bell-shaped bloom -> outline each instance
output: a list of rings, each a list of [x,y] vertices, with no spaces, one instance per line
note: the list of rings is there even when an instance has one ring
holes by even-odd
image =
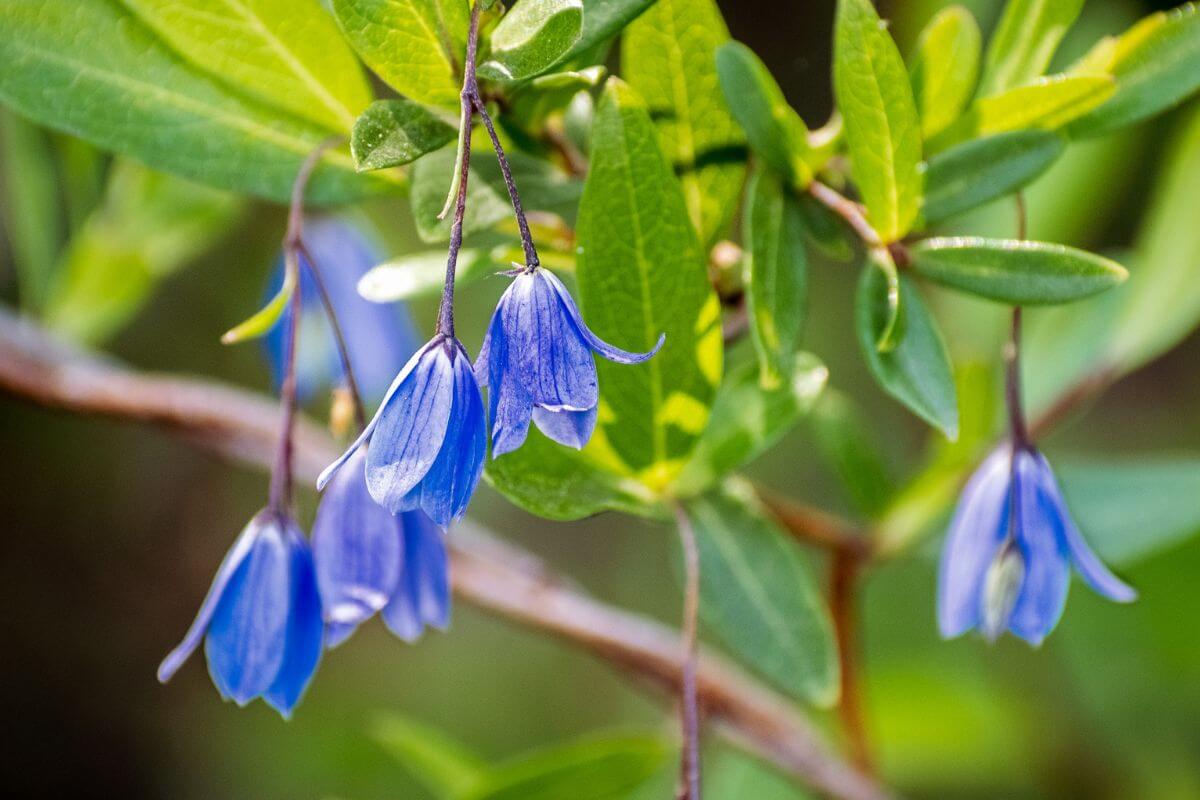
[[[356,228],[337,218],[315,217],[305,221],[304,240],[317,265],[343,333],[355,377],[364,396],[374,401],[383,396],[395,375],[421,343],[408,312],[402,304],[383,305],[365,300],[356,291],[361,276],[382,261],[376,249]],[[306,258],[302,256],[298,282],[301,294],[301,324],[296,356],[297,393],[304,400],[344,382],[343,371],[334,336]],[[290,303],[279,321],[263,340],[276,387],[282,382],[284,346],[290,335],[292,313]],[[284,265],[280,255],[273,270],[268,297],[273,297],[283,283]]]
[[[588,328],[571,296],[558,278],[544,268],[520,269],[498,303],[476,365],[476,374],[481,384],[488,386],[493,458],[512,451],[524,444],[531,420],[551,440],[579,449],[587,443],[596,424],[599,395],[594,353],[616,363],[635,364],[651,358],[662,346],[665,336],[661,336],[653,349],[643,353],[626,352],[603,341]]]
[[[966,485],[944,544],[939,574],[938,619],[941,635],[950,639],[976,627],[991,641],[1007,630],[1036,646],[1055,628],[1064,610],[1072,565],[1096,592],[1117,602],[1131,602],[1137,593],[1112,574],[1092,551],[1072,521],[1051,468],[1042,455],[1031,447],[1013,448],[1006,443],[990,455]]]
[[[321,650],[322,616],[310,549],[304,535],[293,521],[263,510],[250,521],[224,559],[194,621],[181,643],[165,658],[158,670],[159,681],[167,682],[204,640],[210,675],[223,698],[244,705],[258,696],[288,718],[315,673]]]
[[[382,609],[386,625],[407,642],[419,638],[426,624],[444,629],[449,619],[449,595],[446,552],[441,533],[422,511],[408,511],[395,517],[371,498],[365,482],[366,451],[360,448],[330,481],[319,503],[313,530],[313,557],[326,627],[326,646],[335,647],[351,635],[360,624]]]
[[[440,334],[415,354],[395,379],[372,420],[345,454],[324,471],[318,481],[318,489],[323,487],[363,443],[370,442],[366,457],[366,483],[371,497],[393,514],[420,509],[443,529],[463,514],[481,476],[486,448],[486,433],[481,394],[464,347],[453,337]]]

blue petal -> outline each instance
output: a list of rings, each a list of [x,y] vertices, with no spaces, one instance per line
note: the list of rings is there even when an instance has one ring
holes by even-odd
[[[963,492],[946,538],[940,563],[938,595],[938,622],[941,635],[946,638],[956,637],[979,624],[985,576],[1000,544],[1006,535],[1010,456],[1009,447],[1001,446],[988,457],[968,482]]]
[[[382,613],[386,625],[395,635],[411,643],[420,637],[426,624],[445,629],[449,621],[450,599],[447,558],[442,534],[423,512],[415,511],[401,515],[404,531],[404,563],[396,591]]]
[[[1034,645],[1039,645],[1058,623],[1064,610],[1069,586],[1069,562],[1060,535],[1063,518],[1040,490],[1041,472],[1045,462],[1027,449],[1018,453],[1016,467],[1018,520],[1016,526],[1016,540],[1025,562],[1025,576],[1009,621],[1009,630]]]
[[[243,530],[224,558],[193,622],[181,643],[166,656],[158,668],[157,675],[159,682],[168,682],[200,644],[207,631],[218,605],[241,568],[257,537],[261,523],[260,516],[256,516]]]
[[[488,371],[490,375],[489,400],[489,416],[491,421],[492,457],[496,458],[520,447],[526,439],[533,409],[533,402],[525,385],[508,366],[508,341],[504,331],[502,315],[498,308],[490,327],[487,339],[489,346]],[[476,374],[480,371],[477,361]]]
[[[556,409],[584,410],[596,406],[599,396],[595,363],[590,348],[567,313],[546,269],[519,274],[498,306],[504,317],[504,331],[508,341],[508,368],[516,370],[516,378],[526,385],[534,403]]]
[[[486,449],[486,432],[481,395],[466,352],[456,343],[457,349],[452,358],[452,376],[453,394],[441,449],[432,465],[420,483],[420,508],[443,529],[464,513],[481,476]]]
[[[338,647],[353,635],[358,628],[358,624],[350,624],[330,623],[325,626],[324,645],[327,649],[332,649]]]
[[[624,364],[634,364],[646,361],[658,352],[665,342],[665,333],[661,334],[656,344],[650,351],[639,353],[622,350],[611,345],[597,337],[586,325],[573,299],[560,280],[550,272],[544,269],[539,271],[554,289],[564,309],[580,335],[593,350],[608,360]]]
[[[298,528],[292,523],[284,534],[291,552],[290,597],[290,608],[283,662],[275,680],[265,694],[265,701],[288,719],[314,675],[320,658],[324,628],[321,605],[312,558],[308,543]]]
[[[375,502],[367,490],[365,475],[366,454],[360,449],[330,483],[320,501],[313,527],[313,555],[324,618],[331,624],[355,626],[368,618],[386,604],[394,589],[399,576],[402,553],[400,525],[396,518]]]
[[[538,406],[533,409],[533,421],[548,438],[561,444],[580,450],[585,446],[593,432],[597,421],[597,407],[581,411],[564,410],[555,411]]]
[[[235,574],[217,607],[208,629],[205,648],[211,675],[221,694],[243,705],[270,688],[283,665],[291,603],[290,577],[292,554],[284,535],[284,521],[264,514],[260,528],[242,565]]]
[[[408,494],[420,484],[435,462],[445,439],[454,397],[454,366],[452,354],[456,343],[440,336],[429,343],[419,356],[417,365],[379,410],[367,457],[366,473],[368,489],[375,500],[393,513],[410,509]],[[471,385],[478,391],[472,375]]]

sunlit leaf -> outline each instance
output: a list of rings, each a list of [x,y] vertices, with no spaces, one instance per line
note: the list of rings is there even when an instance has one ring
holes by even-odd
[[[351,151],[359,172],[407,164],[442,147],[454,139],[457,132],[456,128],[417,104],[402,98],[374,102],[355,122],[351,137]]]
[[[507,13],[491,32],[489,58],[477,68],[480,77],[504,82],[519,81],[539,75],[559,61],[579,40],[583,21],[583,6],[581,0],[522,0]]]
[[[1009,0],[999,25],[989,44],[978,94],[985,97],[1022,85],[1044,74],[1061,40],[1078,16],[1084,0]]]
[[[12,262],[18,282],[20,305],[27,312],[35,312],[45,304],[47,292],[54,278],[54,266],[63,235],[57,188],[59,179],[50,142],[43,131],[10,111],[0,109],[0,169],[3,173],[4,202],[0,206],[0,216],[12,252]]]
[[[461,796],[484,782],[490,768],[482,759],[439,730],[410,718],[390,714],[380,718],[372,730],[372,736],[378,744],[405,766],[423,785],[436,795],[443,797]]]
[[[927,139],[943,130],[960,115],[972,96],[978,76],[981,45],[981,35],[975,19],[967,9],[957,5],[945,8],[932,18],[921,33],[910,68],[910,77],[921,122],[922,134]]]
[[[282,317],[296,289],[296,271],[287,269],[280,289],[261,309],[239,324],[224,333],[221,337],[221,343],[228,345],[262,337],[274,327]]]

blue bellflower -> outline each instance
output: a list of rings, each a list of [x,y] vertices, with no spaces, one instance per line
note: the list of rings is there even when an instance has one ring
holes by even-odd
[[[336,218],[316,218],[305,221],[304,242],[316,261],[344,336],[352,366],[362,392],[367,398],[378,399],[383,395],[395,375],[421,343],[406,308],[402,305],[382,305],[365,300],[356,291],[361,277],[381,260],[375,248],[356,228]],[[306,258],[302,255],[298,282],[301,294],[301,324],[296,356],[297,392],[303,400],[345,381],[334,337]],[[290,303],[280,321],[263,339],[276,388],[282,383],[284,349],[289,337],[292,313]],[[275,264],[269,296],[274,296],[283,282],[284,266],[282,255]]]
[[[1119,603],[1135,600],[1136,592],[1112,574],[1090,548],[1072,521],[1048,462],[1030,446],[1012,447],[1006,444],[991,454],[966,485],[945,541],[939,574],[938,619],[941,635],[949,639],[976,627],[991,641],[1007,629],[1036,647],[1057,625],[1066,604],[1071,565],[1096,592]]]
[[[393,514],[420,509],[442,528],[463,515],[481,476],[486,446],[486,433],[481,394],[464,347],[454,337],[440,333],[412,357],[393,382],[374,417],[346,453],[324,471],[317,482],[322,489],[340,467],[369,439],[366,459],[366,483],[371,497]]]
[[[649,359],[663,346],[664,335],[650,352],[640,353],[626,352],[603,341],[586,326],[576,304],[560,280],[545,268],[519,269],[497,306],[475,368],[480,384],[488,386],[493,458],[518,449],[526,439],[531,420],[549,439],[577,449],[587,444],[596,424],[599,395],[594,353],[616,363],[635,364]]]
[[[399,637],[410,642],[420,637],[426,624],[445,629],[449,619],[450,601],[446,553],[441,533],[421,510],[407,511],[395,517],[373,500],[365,482],[366,450],[360,448],[330,481],[319,503],[313,529],[313,557],[326,627],[326,645],[333,648],[349,637],[362,622],[381,610],[386,625]]]
[[[158,670],[159,681],[167,682],[204,640],[210,674],[222,697],[243,705],[260,696],[286,718],[297,704],[316,669],[321,650],[322,617],[311,553],[304,535],[293,521],[263,510],[250,521],[224,559],[194,621],[181,643],[165,658]]]

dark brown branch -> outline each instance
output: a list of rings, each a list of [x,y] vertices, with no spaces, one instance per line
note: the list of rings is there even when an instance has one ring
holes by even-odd
[[[858,639],[859,617],[857,608],[859,575],[862,563],[860,557],[845,550],[833,554],[830,563],[830,606],[839,658],[841,689],[838,711],[853,761],[865,773],[872,774],[873,763],[862,705],[862,697]]]
[[[871,556],[871,540],[851,523],[827,512],[783,498],[758,487],[757,493],[761,502],[790,534],[801,542],[835,552],[842,552],[860,561]]]
[[[201,380],[138,374],[124,367],[55,343],[41,330],[0,311],[0,391],[48,407],[111,418],[149,422],[172,431],[213,452],[261,467],[269,467],[278,435],[278,409],[271,399]],[[598,655],[630,677],[651,683],[675,696],[679,693],[684,669],[678,631],[633,613],[613,608],[576,590],[517,547],[494,539],[466,520],[451,535],[452,581],[456,593],[463,599],[491,613],[554,636]],[[851,800],[882,800],[890,794],[832,752],[794,704],[715,653],[702,652],[696,690],[706,718],[729,739],[829,796]],[[302,420],[296,427],[294,468],[298,477],[310,483],[338,453],[333,441],[317,426]]]

